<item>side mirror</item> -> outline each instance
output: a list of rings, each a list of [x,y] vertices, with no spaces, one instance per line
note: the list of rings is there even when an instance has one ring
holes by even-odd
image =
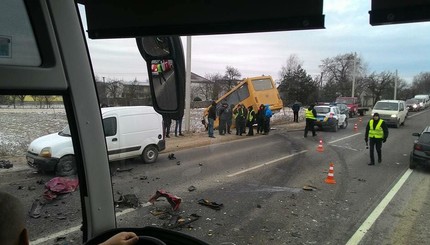
[[[152,100],[154,108],[160,114],[169,116],[173,119],[178,119],[183,116],[185,103],[185,67],[184,54],[181,40],[179,36],[155,36],[151,37],[144,37],[136,38],[136,42],[142,57],[146,60]]]
[[[420,135],[420,133],[412,133],[412,137],[413,136],[419,137]]]

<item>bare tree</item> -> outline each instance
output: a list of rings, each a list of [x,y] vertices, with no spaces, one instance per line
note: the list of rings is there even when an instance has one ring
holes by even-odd
[[[114,99],[120,97],[121,97],[122,93],[123,85],[123,81],[121,80],[110,80],[107,84],[106,89],[107,93],[107,97],[114,98]]]
[[[210,86],[210,88],[208,87],[205,94],[206,100],[214,100],[218,99],[223,92],[224,77],[219,73],[213,73],[211,74],[206,74],[205,77],[207,79],[213,82],[212,83]]]
[[[287,74],[292,72],[298,70],[298,66],[303,67],[303,61],[299,59],[297,55],[295,54],[291,54],[287,60],[285,65],[281,67],[281,71],[279,73],[280,77],[283,78],[287,76]]]
[[[384,97],[388,98],[392,98],[393,94],[394,84],[394,82],[396,78],[395,74],[391,72],[382,72],[378,74],[374,73],[371,74],[365,78],[365,82],[369,88],[370,91],[372,95],[374,103]],[[391,91],[391,95],[390,97],[390,93]]]
[[[320,66],[324,81],[326,86],[325,91],[326,94],[333,93],[333,91],[328,91],[326,90],[336,88],[336,96],[342,95],[343,96],[350,96],[352,91],[352,85],[354,69],[354,62],[355,64],[355,69],[356,87],[360,87],[360,82],[364,81],[360,79],[365,73],[366,67],[362,59],[353,53],[344,54],[338,55],[332,58],[327,58],[323,60]],[[362,91],[355,91],[355,95],[360,92]],[[328,96],[331,97],[332,95]]]
[[[421,72],[421,73],[413,77],[412,89],[415,94],[430,94],[430,72]]]
[[[26,95],[17,95],[17,96],[20,101],[20,105],[23,105],[24,103],[24,102]]]
[[[50,108],[52,104],[52,103],[56,98],[56,96],[43,96],[43,99],[45,103],[46,107],[46,108]]]
[[[240,80],[241,78],[241,74],[238,69],[231,66],[226,66],[226,70],[223,79],[225,83],[226,84],[222,85],[222,88],[227,91],[231,90]]]
[[[39,103],[39,107],[40,109],[43,108],[44,97],[42,96],[37,95],[33,95],[31,96],[34,101]]]

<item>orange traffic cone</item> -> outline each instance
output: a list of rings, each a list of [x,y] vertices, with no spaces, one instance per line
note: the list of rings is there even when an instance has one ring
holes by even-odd
[[[317,148],[318,153],[319,152],[323,152],[324,150],[323,146],[323,142],[322,139],[320,139],[318,147]]]
[[[332,163],[330,163],[329,171],[327,176],[325,180],[326,183],[331,184],[336,184],[336,182],[334,178],[334,164]]]
[[[358,129],[357,123],[355,123],[354,126],[353,130],[354,128],[354,132],[355,131],[359,130]]]

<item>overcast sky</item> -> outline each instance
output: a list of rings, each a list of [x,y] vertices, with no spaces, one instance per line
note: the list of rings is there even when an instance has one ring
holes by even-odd
[[[237,68],[241,73],[243,78],[262,75],[271,75],[275,80],[279,79],[279,72],[289,56],[295,54],[302,61],[305,70],[314,77],[320,74],[320,68],[321,60],[345,53],[356,52],[367,64],[369,72],[398,71],[399,77],[410,83],[414,76],[422,72],[430,72],[430,22],[379,26],[370,27],[369,20],[370,0],[365,1],[349,0],[324,0],[325,29],[317,30],[225,35],[193,36],[191,52],[192,57],[191,66],[192,72],[202,76],[212,73],[224,73],[227,65]],[[96,40],[87,39],[95,73],[99,77],[113,78],[117,79],[147,81],[147,76],[145,64],[138,51],[134,39]],[[186,38],[182,37],[183,45],[186,50]],[[85,14],[81,15],[86,29]],[[80,7],[82,14],[84,9]]]

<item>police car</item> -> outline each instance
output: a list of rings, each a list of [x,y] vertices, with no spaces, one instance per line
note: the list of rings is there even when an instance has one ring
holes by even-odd
[[[317,114],[315,125],[319,127],[321,129],[330,129],[335,132],[340,128],[346,128],[348,125],[347,115],[341,113],[339,107],[335,105],[318,105],[313,108],[316,110]]]

